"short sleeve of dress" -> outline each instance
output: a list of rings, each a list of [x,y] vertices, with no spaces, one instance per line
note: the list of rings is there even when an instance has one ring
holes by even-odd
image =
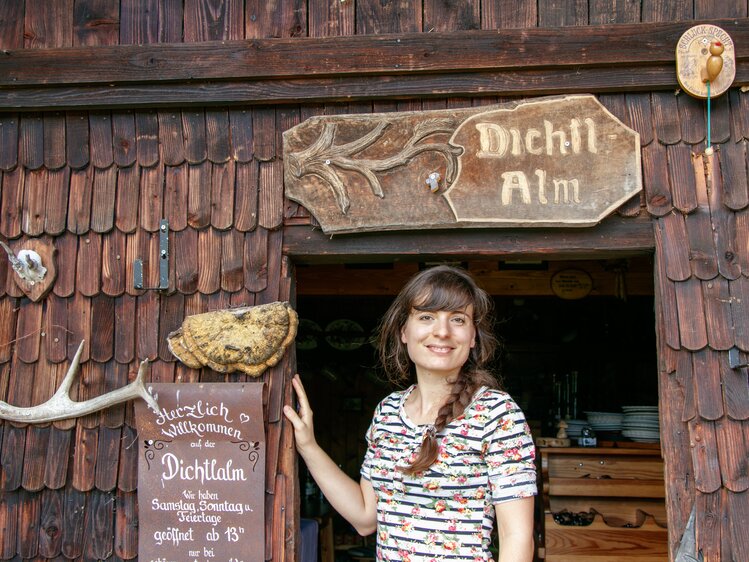
[[[510,396],[501,392],[490,392],[491,397],[487,404],[489,413],[486,433],[483,444],[484,460],[487,465],[492,502],[499,503],[509,500],[533,496],[537,494],[535,456],[535,449],[529,427],[522,411]]]
[[[376,407],[373,418],[367,431],[365,437],[367,444],[367,448],[363,462],[360,471],[361,477],[367,480],[371,480],[371,476],[372,464],[375,457],[376,439],[381,416],[382,402]]]

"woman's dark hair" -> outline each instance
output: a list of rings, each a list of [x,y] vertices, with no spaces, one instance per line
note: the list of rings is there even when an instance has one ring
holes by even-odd
[[[476,391],[483,386],[498,388],[498,380],[486,369],[497,349],[497,340],[494,334],[493,300],[474,280],[466,270],[451,266],[439,265],[419,272],[408,281],[382,318],[379,328],[377,345],[380,361],[390,381],[401,386],[407,384],[412,375],[413,365],[406,346],[401,339],[401,333],[413,309],[421,311],[461,311],[472,305],[477,344],[470,350],[468,359],[452,384],[451,393],[439,411],[432,431],[427,432],[416,460],[403,471],[410,474],[421,472],[433,464],[438,454],[436,434],[454,419],[462,414]]]

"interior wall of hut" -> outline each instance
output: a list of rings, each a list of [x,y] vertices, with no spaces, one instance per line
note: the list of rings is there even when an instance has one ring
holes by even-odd
[[[471,271],[481,285],[494,297],[496,318],[495,331],[500,343],[493,367],[502,387],[516,399],[525,413],[535,437],[555,437],[560,419],[586,419],[585,411],[620,412],[623,405],[658,406],[658,391],[652,257],[645,256],[625,259],[579,261],[513,260],[506,261],[452,262]],[[297,340],[297,368],[306,387],[314,413],[317,440],[347,474],[356,479],[366,448],[365,434],[376,404],[391,391],[400,388],[387,381],[378,363],[375,344],[378,322],[393,299],[400,283],[420,268],[429,267],[432,263],[421,262],[297,267],[297,302],[300,324]],[[561,298],[552,291],[552,279],[558,272],[569,271],[588,273],[593,283],[589,294],[575,299]],[[331,513],[324,497],[308,478],[303,466],[299,473],[302,517],[318,517]],[[341,552],[348,546],[366,544],[345,521],[333,515],[334,543]],[[633,442],[617,432],[596,436],[603,444],[658,447],[658,443]],[[347,283],[331,282],[339,276],[347,276]]]

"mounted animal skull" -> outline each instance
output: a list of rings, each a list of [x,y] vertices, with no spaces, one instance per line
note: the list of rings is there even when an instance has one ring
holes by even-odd
[[[0,245],[6,251],[13,270],[25,281],[32,285],[43,280],[48,270],[43,266],[41,257],[36,251],[24,249],[20,250],[16,256],[8,245],[0,240]]]
[[[135,398],[142,398],[154,412],[161,413],[157,401],[157,396],[152,395],[145,387],[144,381],[148,363],[147,359],[141,363],[135,380],[123,387],[94,398],[79,402],[73,401],[69,396],[69,392],[78,369],[85,341],[82,341],[59,388],[51,398],[43,404],[31,407],[16,407],[0,400],[0,418],[15,422],[30,423],[44,423],[64,419],[83,416]]]

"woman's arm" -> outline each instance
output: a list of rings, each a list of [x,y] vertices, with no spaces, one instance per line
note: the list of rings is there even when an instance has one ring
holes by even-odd
[[[532,562],[534,555],[534,497],[528,497],[503,502],[495,505],[495,510],[497,522],[499,541],[499,551],[498,562]]]
[[[376,497],[370,482],[364,478],[358,484],[342,471],[317,443],[314,435],[313,414],[299,376],[297,374],[291,381],[297,395],[299,406],[298,414],[291,406],[284,406],[284,413],[294,427],[296,446],[313,478],[332,507],[362,535],[372,534],[376,528]]]

